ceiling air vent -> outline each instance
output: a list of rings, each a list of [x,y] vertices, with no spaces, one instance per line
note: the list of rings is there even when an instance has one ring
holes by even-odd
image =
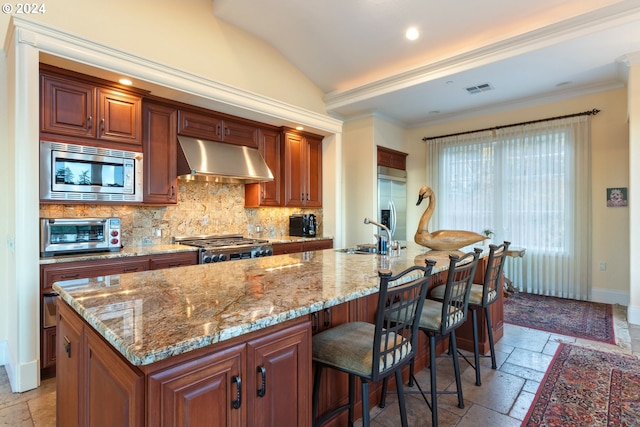
[[[468,93],[473,94],[475,94],[488,91],[493,90],[493,88],[489,83],[485,83],[476,86],[468,87],[465,89]]]

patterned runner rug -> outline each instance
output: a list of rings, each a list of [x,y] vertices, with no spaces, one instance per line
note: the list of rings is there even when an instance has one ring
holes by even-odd
[[[533,403],[522,424],[523,427],[553,426],[577,427],[590,426],[594,427],[631,426],[638,426],[640,422],[640,359],[630,356],[604,352],[567,344],[561,344],[538,390]]]
[[[615,344],[614,323],[612,305],[607,304],[537,295],[520,292],[504,299],[504,322],[516,325],[564,335]]]

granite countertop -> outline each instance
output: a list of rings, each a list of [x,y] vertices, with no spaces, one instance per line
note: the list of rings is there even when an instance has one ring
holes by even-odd
[[[153,244],[155,245],[124,246],[119,252],[104,252],[68,255],[60,255],[49,257],[41,257],[39,261],[40,265],[79,261],[101,260],[158,254],[198,251],[198,248],[179,244]],[[333,239],[331,237],[322,236],[308,237],[283,236],[268,239],[271,244],[302,242],[307,241]]]
[[[40,265],[79,261],[100,260],[121,258],[159,254],[197,251],[198,249],[194,247],[178,244],[158,244],[156,245],[126,246],[117,252],[102,252],[81,254],[65,255],[60,255],[49,257],[41,257],[39,261]]]
[[[377,269],[389,268],[396,274],[415,264],[423,264],[426,258],[436,259],[437,263],[433,272],[446,270],[449,261],[447,252],[435,252],[411,243],[398,256],[384,257],[371,254],[348,254],[333,249],[260,258],[100,277],[88,280],[81,284],[71,281],[54,283],[53,287],[68,304],[72,307],[127,359],[134,365],[146,365],[192,350],[213,344],[377,292],[379,285]]]

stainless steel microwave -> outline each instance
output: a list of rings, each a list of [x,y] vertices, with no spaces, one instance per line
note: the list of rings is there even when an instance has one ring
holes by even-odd
[[[64,201],[104,201],[127,202],[143,202],[143,155],[139,152],[128,151],[48,141],[40,141],[40,180],[39,184],[41,200]]]
[[[43,258],[57,254],[62,254],[86,252],[118,251],[122,248],[121,233],[121,220],[117,218],[40,218],[40,254]]]

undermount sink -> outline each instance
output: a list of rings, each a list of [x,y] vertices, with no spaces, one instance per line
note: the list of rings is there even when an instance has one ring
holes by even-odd
[[[376,254],[377,252],[375,245],[369,244],[361,244],[363,245],[358,245],[355,247],[349,248],[339,249],[335,250],[338,252],[352,254]]]

